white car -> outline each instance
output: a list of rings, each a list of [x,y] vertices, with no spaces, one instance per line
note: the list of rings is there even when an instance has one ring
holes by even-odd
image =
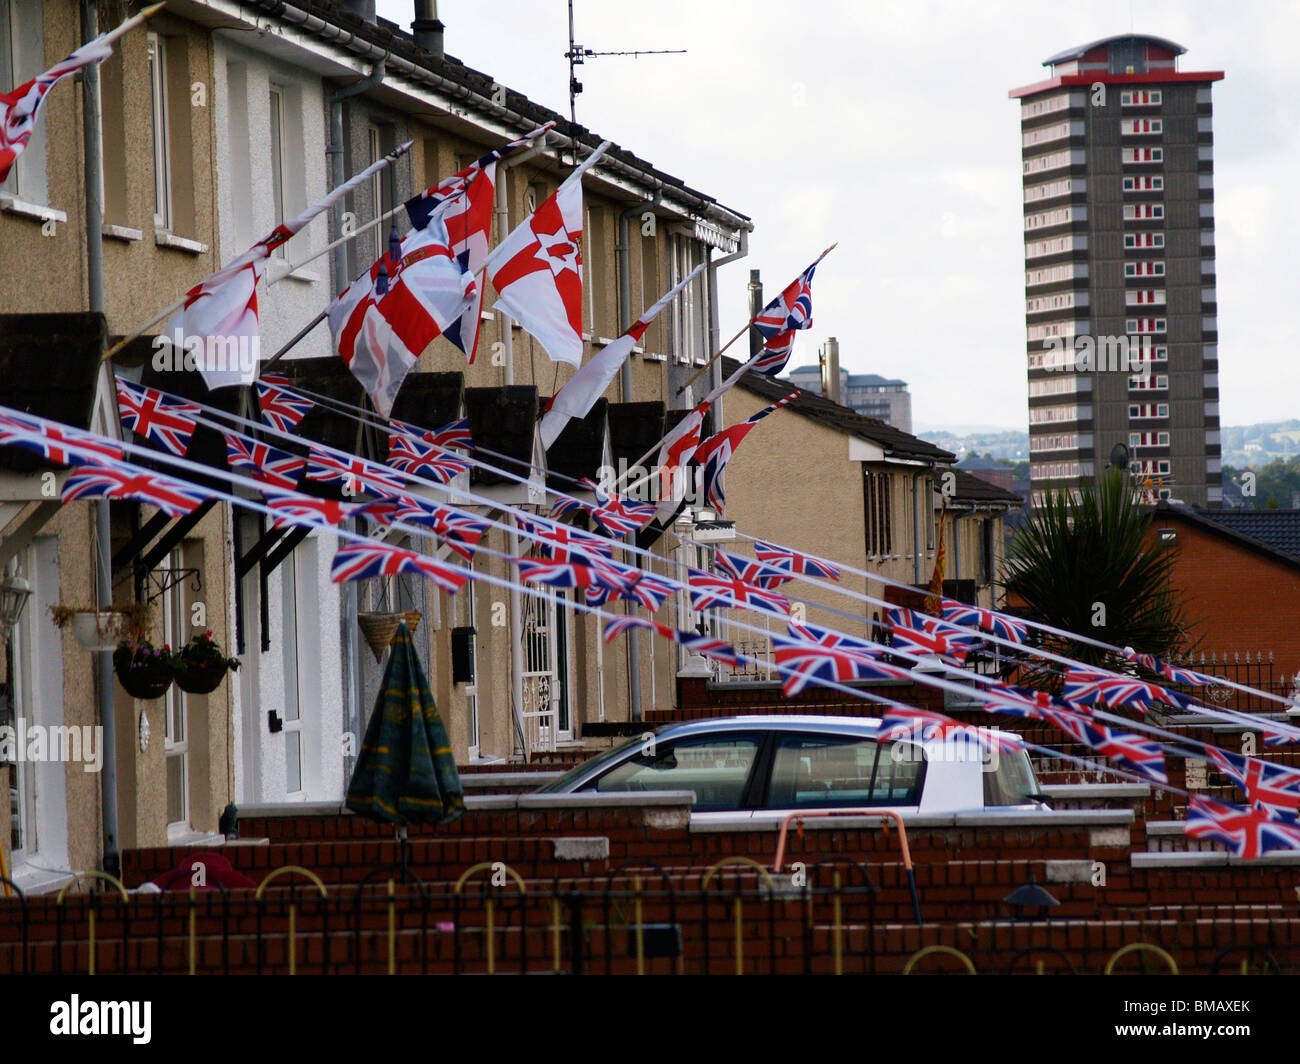
[[[541,788],[538,793],[613,792],[685,790],[695,792],[694,819],[781,819],[792,812],[817,809],[868,807],[920,813],[970,812],[992,809],[1030,811],[1047,808],[1038,797],[1036,777],[1026,752],[1002,750],[992,736],[1015,737],[993,729],[976,729],[922,741],[878,739],[880,720],[873,718],[783,715],[756,715],[665,726],[602,753]]]

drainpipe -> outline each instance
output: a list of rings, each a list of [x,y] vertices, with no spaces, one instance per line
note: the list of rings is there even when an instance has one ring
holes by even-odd
[[[917,472],[913,477],[912,489],[913,501],[913,532],[914,584],[920,585],[921,577],[920,517],[920,500],[919,483],[921,474]]]
[[[355,97],[381,84],[385,78],[386,66],[385,61],[380,59],[366,78],[334,93],[330,98],[330,144],[325,148],[330,166],[330,185],[335,189],[344,183],[344,163],[343,104],[345,100]],[[334,275],[334,291],[341,291],[351,279],[347,267],[347,244],[340,244],[331,252]],[[341,199],[330,208],[332,241],[342,236],[342,221],[345,208],[345,202]]]
[[[620,334],[630,328],[632,321],[630,274],[630,216],[656,208],[662,200],[662,191],[657,188],[652,198],[640,204],[634,204],[621,212],[618,221],[618,243],[615,249],[618,261],[620,310],[619,325]],[[627,641],[629,721],[644,720],[642,708],[639,642],[634,631]],[[633,401],[632,370],[630,353],[620,370],[622,402],[627,403]],[[624,604],[626,614],[634,613],[633,603],[628,602]],[[628,535],[629,543],[635,543],[635,533]]]
[[[101,107],[99,66],[92,64],[82,70],[84,162],[86,202],[86,240],[89,311],[103,315],[105,309],[102,243],[103,207],[101,195],[103,171],[100,115]],[[117,795],[116,726],[112,657],[110,650],[95,653],[97,707],[102,729],[103,764],[100,775],[103,846],[102,871],[120,878],[119,828]],[[95,522],[97,549],[95,564],[97,602],[103,607],[112,603],[111,552],[111,526],[108,500],[95,503]],[[89,42],[99,35],[97,6],[94,0],[81,0],[81,29],[83,42]],[[101,387],[111,385],[111,369],[101,366]]]

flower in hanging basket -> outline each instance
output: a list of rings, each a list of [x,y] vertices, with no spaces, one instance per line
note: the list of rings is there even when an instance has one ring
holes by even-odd
[[[227,656],[221,646],[213,639],[211,630],[206,630],[171,655],[171,661],[177,685],[184,691],[194,694],[207,694],[219,686],[228,671],[239,669],[240,663],[237,658]]]
[[[172,653],[168,644],[159,649],[145,639],[134,639],[121,642],[113,654],[114,667],[122,687],[133,697],[139,699],[154,699],[162,696],[173,680]]]

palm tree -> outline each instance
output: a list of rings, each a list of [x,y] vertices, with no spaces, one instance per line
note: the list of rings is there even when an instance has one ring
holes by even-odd
[[[1124,470],[1108,469],[1096,483],[1083,486],[1077,500],[1068,491],[1049,492],[1046,501],[1018,531],[1010,544],[1003,583],[1007,592],[1023,601],[1028,618],[1115,645],[1165,657],[1186,642],[1187,626],[1182,601],[1170,585],[1175,556],[1174,544],[1150,536],[1154,512],[1139,505]],[[1063,653],[1090,664],[1105,664],[1109,652],[1074,640],[1052,640]]]

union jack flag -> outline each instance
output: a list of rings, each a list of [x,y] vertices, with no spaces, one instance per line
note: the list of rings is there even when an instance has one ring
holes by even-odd
[[[559,521],[571,514],[579,512],[590,511],[591,507],[587,504],[574,498],[557,496],[556,502],[552,506],[548,515],[553,521]]]
[[[1065,672],[1063,695],[1067,700],[1090,706],[1102,704],[1115,708],[1122,707],[1133,708],[1145,713],[1154,702],[1186,709],[1191,703],[1191,699],[1135,677],[1113,676],[1107,673],[1084,669],[1069,669]]]
[[[307,479],[320,482],[342,484],[347,491],[357,492],[361,486],[373,491],[376,487],[400,490],[406,486],[404,478],[395,476],[391,470],[354,455],[337,455],[311,444],[305,475]]]
[[[637,616],[622,616],[607,621],[604,628],[604,640],[610,642],[619,635],[629,630],[641,628],[649,629],[661,636],[707,658],[714,659],[733,668],[740,666],[740,659],[732,645],[717,637],[681,630]]]
[[[362,509],[361,504],[346,504],[335,500],[317,498],[266,486],[263,490],[265,504],[276,514],[272,522],[272,528],[282,528],[306,523],[323,526],[336,526]]]
[[[907,678],[907,672],[878,660],[876,649],[866,643],[838,633],[810,625],[796,626],[789,627],[789,638],[772,635],[773,660],[782,673],[784,694],[789,697],[799,693],[810,683],[823,682],[844,683],[851,680],[873,678]]]
[[[1044,710],[1040,716],[1063,730],[1078,742],[1091,748],[1119,765],[1162,785],[1168,784],[1163,749],[1159,743],[1147,737],[1132,733],[1117,731],[1101,724],[1080,713],[1056,710]]]
[[[982,638],[958,627],[906,608],[893,608],[887,614],[891,622],[893,636],[892,645],[896,648],[911,652],[940,655],[962,661],[969,652],[982,644]]]
[[[995,732],[959,721],[937,712],[901,706],[891,706],[881,721],[879,732],[880,741],[895,741],[906,739],[922,742],[941,741],[954,736],[977,742],[980,746],[991,746],[1003,753],[1025,750],[1024,744],[1012,735]]]
[[[116,388],[121,420],[124,426],[149,441],[178,456],[184,456],[197,423],[196,418],[202,414],[202,408],[196,404],[169,400],[155,389],[132,384],[120,378],[116,378]]]
[[[1282,765],[1273,764],[1254,757],[1234,755],[1212,747],[1205,750],[1207,757],[1242,790],[1251,806],[1262,805],[1271,810],[1296,814],[1300,809],[1300,770]]]
[[[711,436],[700,443],[693,456],[702,489],[701,494],[710,506],[721,516],[725,516],[725,473],[727,464],[745,438],[761,420],[798,397],[797,390],[756,413],[746,420]]]
[[[331,579],[335,582],[359,580],[408,572],[426,576],[443,591],[453,595],[469,581],[471,573],[459,568],[443,564],[416,552],[389,544],[370,541],[362,543],[349,543],[340,545],[336,552],[331,569]]]
[[[434,447],[445,449],[458,448],[465,450],[473,450],[472,436],[467,418],[459,418],[435,430],[428,430],[394,419],[390,419],[390,425],[397,431],[419,439]]]
[[[387,496],[376,502],[365,505],[359,514],[386,525],[396,522],[418,526],[428,530],[452,551],[467,560],[472,558],[483,537],[491,527],[489,522],[477,519],[459,511],[412,496],[399,494]]]
[[[629,503],[614,493],[605,491],[588,479],[582,482],[593,491],[598,505],[589,510],[597,523],[609,536],[621,536],[638,531],[654,519],[657,508],[652,504]]]
[[[1165,662],[1149,654],[1138,653],[1126,647],[1122,652],[1125,658],[1174,683],[1179,683],[1191,686],[1209,686],[1216,682],[1215,678],[1195,671]]]
[[[638,602],[651,612],[656,612],[678,587],[676,583],[653,575],[641,569],[605,559],[592,561],[595,568],[610,575],[612,584],[617,584],[617,592],[621,598]]]
[[[717,568],[731,578],[755,585],[761,588],[772,589],[793,579],[793,574],[787,570],[779,569],[760,561],[718,550],[715,555],[715,564]]]
[[[574,561],[584,564],[590,564],[593,557],[608,560],[613,557],[613,544],[608,539],[565,525],[546,525],[520,518],[521,529],[537,541],[550,559],[558,561]]]
[[[725,608],[740,607],[781,615],[789,614],[789,599],[771,590],[759,587],[734,578],[717,576],[690,569],[687,574],[692,610],[701,611],[716,606]]]
[[[1046,692],[1004,684],[996,684],[978,690],[984,700],[983,708],[989,712],[1034,719],[1045,719],[1044,714],[1049,711],[1079,712],[1078,707]]]
[[[559,562],[548,559],[523,558],[510,559],[517,567],[522,580],[533,583],[538,583],[560,588],[578,588],[605,587],[616,592],[624,590],[625,585],[614,571],[600,565],[571,562]]]
[[[806,576],[839,581],[841,573],[840,568],[824,560],[801,554],[790,549],[762,541],[755,540],[755,552],[758,559],[782,570],[790,572],[794,576]]]
[[[1290,745],[1300,742],[1300,734],[1294,730],[1279,730],[1275,723],[1265,723],[1260,727],[1266,746],[1283,746]]]
[[[1213,839],[1225,843],[1236,856],[1251,859],[1274,850],[1292,850],[1300,848],[1300,826],[1295,817],[1269,810],[1259,805],[1249,808],[1220,802],[1194,794],[1190,799],[1184,831],[1188,837]]]
[[[940,614],[944,620],[957,624],[972,627],[977,627],[1004,640],[1018,644],[1023,644],[1028,636],[1028,627],[1024,624],[998,612],[970,605],[946,598],[940,598]]]
[[[306,464],[306,460],[299,456],[273,448],[264,443],[252,441],[238,434],[224,432],[229,468],[243,471],[261,483],[292,491],[297,488],[300,474]]]
[[[64,483],[61,499],[65,502],[86,498],[130,499],[156,506],[173,518],[193,512],[199,505],[213,497],[210,492],[167,476],[130,467],[115,467],[96,465],[85,465],[71,472]]]
[[[752,323],[764,339],[764,350],[750,361],[749,368],[773,376],[781,372],[788,361],[793,345],[795,332],[812,326],[811,284],[815,269],[828,249],[759,313]]]
[[[276,375],[262,377],[257,383],[258,402],[264,422],[282,433],[291,433],[316,404],[312,401],[301,396],[272,381],[288,383],[287,378]]]
[[[387,464],[391,467],[442,485],[449,483],[457,476],[469,470],[471,463],[424,441],[401,432],[391,432],[389,438],[389,450]]]
[[[0,414],[0,442],[8,443],[40,454],[52,463],[74,465],[94,460],[93,456],[121,460],[125,454],[124,448],[116,442],[103,437],[29,415],[3,410]]]

